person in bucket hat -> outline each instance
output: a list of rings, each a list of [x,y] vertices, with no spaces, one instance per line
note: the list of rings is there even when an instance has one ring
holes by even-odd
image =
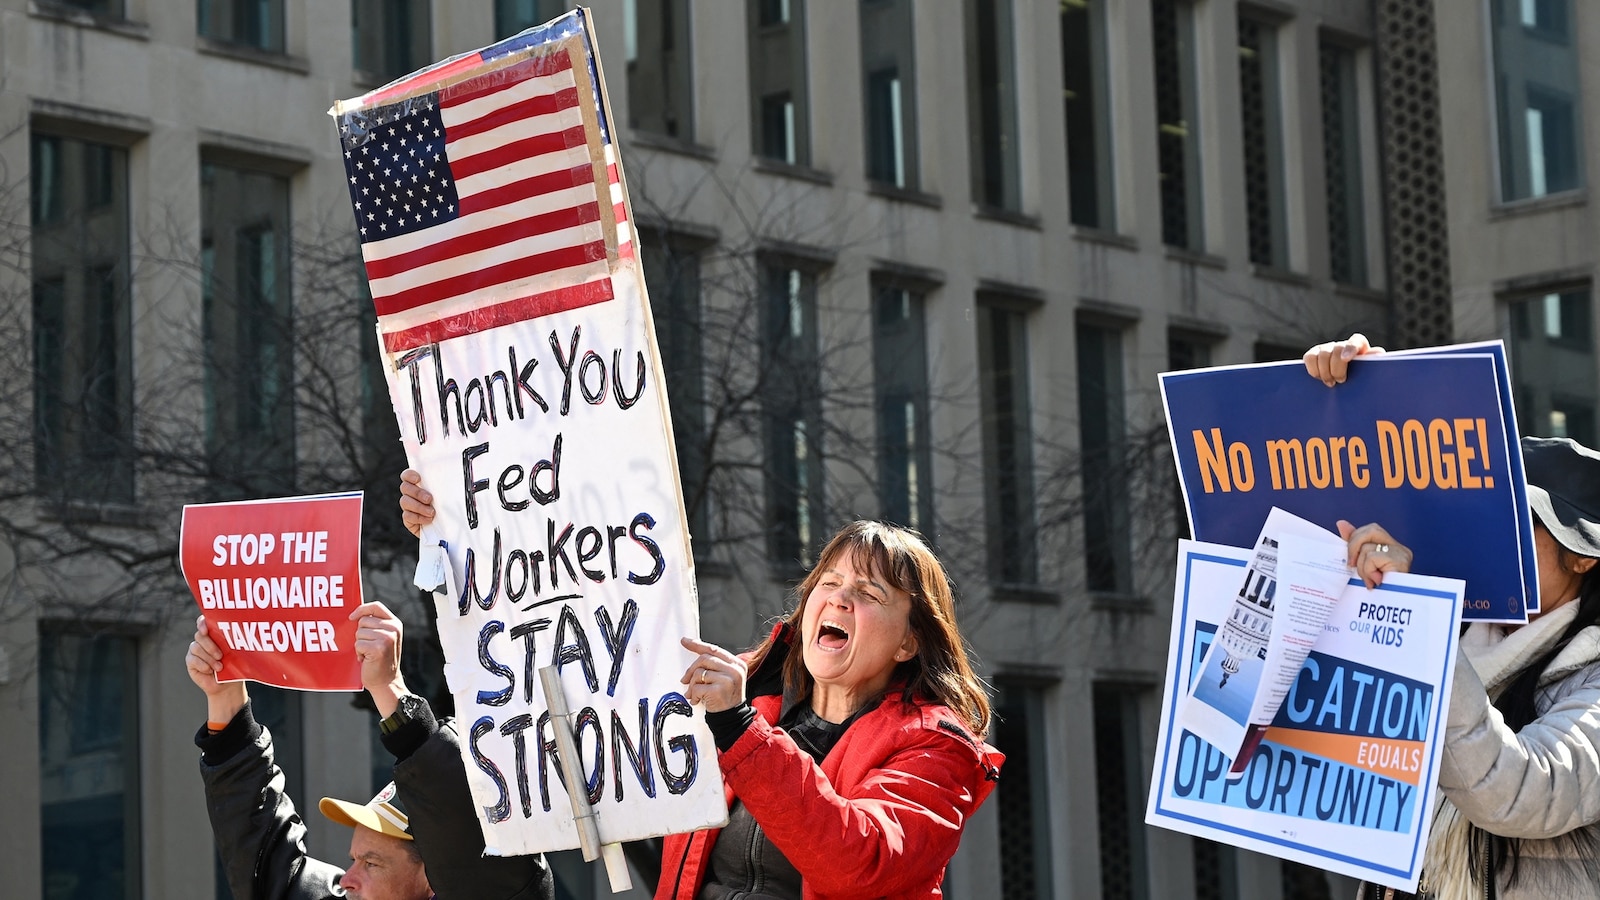
[[[1474,622],[1462,635],[1450,698],[1438,784],[1444,799],[1434,817],[1418,896],[1438,900],[1600,897],[1600,600],[1600,453],[1567,437],[1523,437],[1520,444],[1536,552],[1541,609],[1524,626]],[[1349,561],[1369,585],[1381,581],[1385,572],[1408,572],[1412,553],[1377,524],[1354,528],[1348,522],[1339,525],[1349,544]],[[1330,386],[1344,382],[1350,361],[1374,350],[1360,334],[1348,340],[1314,346],[1303,358],[1309,372]],[[1406,893],[1370,883],[1361,887],[1360,900],[1399,900]]]
[[[553,877],[542,855],[487,856],[467,781],[457,733],[451,719],[436,720],[427,702],[409,691],[398,668],[403,625],[382,603],[366,603],[350,613],[359,623],[355,644],[363,683],[383,719],[380,725],[384,746],[395,756],[394,781],[364,804],[326,796],[318,805],[326,819],[352,828],[348,869],[308,856],[305,845],[306,826],[285,790],[285,777],[275,762],[271,733],[254,719],[245,683],[218,681],[228,673],[226,654],[201,615],[186,657],[187,673],[207,697],[208,720],[196,736],[209,816],[228,883],[236,900],[409,900],[487,898],[491,900],[550,900],[554,894]]]

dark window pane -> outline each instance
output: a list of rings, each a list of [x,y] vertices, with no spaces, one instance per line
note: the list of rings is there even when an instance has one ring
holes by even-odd
[[[755,153],[759,156],[794,165],[809,165],[809,113],[807,83],[806,41],[803,0],[748,0],[748,40],[750,91],[755,132],[753,136]]]
[[[1163,241],[1167,244],[1197,250],[1203,249],[1199,160],[1199,125],[1196,93],[1193,10],[1189,4],[1180,0],[1152,0],[1153,36]]]
[[[498,38],[505,38],[531,27],[542,24],[562,15],[567,9],[567,0],[495,0],[495,33]],[[636,0],[627,0],[630,4]]]
[[[354,68],[366,78],[387,81],[396,79],[433,62],[430,3],[426,0],[351,0]]]
[[[873,342],[875,402],[878,421],[880,506],[885,520],[927,532],[932,526],[932,494],[929,414],[923,297],[898,287],[881,286],[875,291]]]
[[[1491,23],[1499,155],[1501,200],[1510,201],[1576,189],[1583,185],[1577,42],[1570,33],[1570,0],[1491,0]]]
[[[999,306],[979,305],[977,309],[980,378],[985,462],[986,511],[990,576],[998,582],[1028,584],[1038,581],[1030,397],[1025,313]]]
[[[1335,281],[1356,285],[1367,285],[1365,211],[1359,104],[1355,53],[1349,49],[1324,42],[1319,49],[1321,95],[1329,243],[1330,273]]]
[[[1150,893],[1143,813],[1145,805],[1141,774],[1146,766],[1140,752],[1140,689],[1123,685],[1095,684],[1093,696],[1096,785],[1101,873],[1101,896],[1107,900],[1148,900]]]
[[[55,136],[32,136],[32,251],[34,332],[35,470],[39,491],[49,497],[99,502],[129,502],[133,496],[133,451],[129,227],[126,153],[122,149]]]
[[[1105,0],[1070,0],[1061,4],[1060,20],[1071,221],[1076,224],[1109,230],[1114,227],[1112,169],[1106,71]]]
[[[289,285],[289,190],[286,178],[207,163],[202,165],[202,332],[206,373],[207,450],[211,459],[212,491],[217,498],[255,497],[293,492],[295,471],[293,314]]]
[[[684,140],[693,140],[693,86],[690,32],[690,9],[688,0],[625,0],[626,52],[630,124],[633,128]]]
[[[197,17],[198,33],[213,40],[240,45],[272,53],[282,53],[284,49],[284,0],[198,0]]]
[[[1600,371],[1594,351],[1593,292],[1589,287],[1512,300],[1510,306],[1511,333],[1508,346],[1517,401],[1519,426],[1524,434],[1572,438],[1588,446],[1595,446],[1597,414],[1600,410]]]
[[[1087,586],[1090,590],[1126,592],[1132,588],[1127,487],[1127,442],[1125,429],[1122,336],[1119,330],[1079,322],[1077,329],[1080,445],[1084,519],[1083,524]]]
[[[137,645],[133,639],[42,626],[39,635],[39,713],[42,873],[45,896],[65,900],[113,900],[140,897],[138,687]]]
[[[917,120],[915,112],[913,22],[912,0],[860,0],[862,70],[865,74],[865,98],[868,178],[882,183],[908,188],[917,186]]]
[[[994,802],[998,803],[1000,839],[999,896],[1004,900],[1032,900],[1053,896],[1048,791],[1049,748],[1046,740],[1043,689],[1036,684],[1000,679],[996,680],[995,728],[993,740],[997,748],[1006,755],[1005,774],[996,787]]]
[[[656,233],[642,232],[640,247],[656,335],[669,401],[678,465],[690,529],[698,547],[707,537],[709,499],[703,377],[699,255]]]
[[[1288,263],[1283,178],[1283,152],[1276,34],[1273,26],[1242,17],[1238,23],[1239,59],[1249,258],[1258,265],[1286,268]]]
[[[822,482],[820,380],[816,326],[815,275],[787,267],[771,267],[764,270],[763,352],[762,367],[764,427],[766,439],[768,557],[779,567],[808,567],[821,536],[823,487]]]
[[[1016,85],[1017,69],[1011,0],[966,0],[968,112],[974,200],[982,205],[1009,210],[1021,210]]]

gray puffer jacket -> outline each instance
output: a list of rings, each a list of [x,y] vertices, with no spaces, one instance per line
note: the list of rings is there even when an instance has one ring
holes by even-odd
[[[1580,853],[1571,833],[1585,828],[1590,846],[1600,837],[1600,625],[1580,631],[1542,673],[1535,705],[1539,717],[1519,732],[1512,732],[1490,701],[1476,671],[1464,658],[1457,661],[1439,778],[1440,790],[1468,820],[1491,833],[1522,840],[1516,883],[1508,887],[1501,878],[1494,896],[1501,900],[1537,900],[1600,897],[1597,861]]]

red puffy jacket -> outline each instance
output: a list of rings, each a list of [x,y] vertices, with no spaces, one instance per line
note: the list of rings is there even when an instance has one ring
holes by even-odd
[[[774,694],[751,699],[758,714],[743,736],[719,758],[730,804],[735,796],[746,805],[769,839],[801,873],[805,900],[829,898],[939,898],[945,867],[956,850],[966,821],[994,788],[1004,756],[971,735],[949,708],[931,704],[905,705],[900,693],[891,691],[878,707],[852,723],[819,767],[787,734],[769,724],[778,718],[782,699]],[[718,829],[666,836],[656,900],[694,900],[706,875]]]

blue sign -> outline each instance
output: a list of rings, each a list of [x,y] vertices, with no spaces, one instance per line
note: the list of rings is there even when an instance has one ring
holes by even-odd
[[[1340,518],[1359,526],[1376,521],[1415,553],[1411,571],[1465,580],[1464,619],[1523,623],[1528,610],[1537,610],[1537,571],[1503,351],[1497,344],[1430,353],[1373,355],[1352,361],[1346,383],[1330,388],[1309,376],[1299,361],[1165,373],[1160,376],[1167,419],[1194,538],[1239,547],[1250,547],[1273,505],[1334,531]]]

